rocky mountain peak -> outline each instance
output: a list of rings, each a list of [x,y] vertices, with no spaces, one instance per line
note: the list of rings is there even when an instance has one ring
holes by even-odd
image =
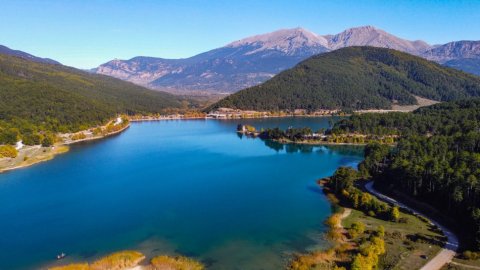
[[[287,54],[293,53],[298,50],[307,47],[323,47],[326,49],[328,45],[327,39],[308,30],[298,27],[299,28],[288,29],[284,29],[269,33],[250,37],[233,42],[225,46],[234,48],[244,46],[253,46],[257,48],[253,51],[249,52],[249,55],[259,51],[268,50],[276,50],[281,51]]]
[[[417,55],[430,48],[430,45],[422,41],[411,41],[399,38],[373,26],[362,26],[360,27],[350,28],[338,34],[327,36],[329,48],[333,50],[345,47],[354,46],[368,46],[388,48],[399,50]]]

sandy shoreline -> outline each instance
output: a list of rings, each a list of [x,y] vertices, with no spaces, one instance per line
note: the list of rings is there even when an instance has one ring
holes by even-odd
[[[8,160],[15,163],[9,166],[8,165],[0,169],[0,173],[2,173],[31,166],[33,165],[53,159],[57,155],[65,153],[69,151],[69,146],[58,144],[51,147],[47,147],[35,146],[26,147],[26,151],[20,150],[18,156],[14,159]],[[29,152],[30,154],[32,150],[42,151],[34,156],[30,156],[25,161],[24,156],[25,158]]]
[[[82,139],[66,142],[62,143],[62,145],[70,145],[83,142],[90,141],[98,140],[106,138],[120,133],[124,131],[130,127],[130,124],[127,124],[127,125],[119,130],[103,135],[98,136],[94,136]]]

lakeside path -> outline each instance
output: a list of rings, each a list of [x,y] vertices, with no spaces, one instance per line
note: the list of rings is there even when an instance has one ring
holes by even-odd
[[[442,268],[445,264],[450,263],[456,254],[459,244],[457,236],[451,231],[434,220],[430,219],[431,223],[438,227],[443,233],[447,237],[447,241],[445,245],[441,251],[426,264],[420,270],[438,270]],[[366,190],[370,193],[383,200],[390,203],[395,204],[412,212],[417,215],[428,216],[413,209],[398,201],[379,192],[373,188],[373,181],[369,181],[365,186]]]

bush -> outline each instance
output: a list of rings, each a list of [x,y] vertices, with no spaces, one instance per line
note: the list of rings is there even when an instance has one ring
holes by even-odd
[[[404,223],[404,224],[408,223],[408,218],[404,217],[402,217],[398,219],[399,224],[400,223]]]
[[[42,146],[44,147],[48,147],[53,145],[55,141],[54,136],[49,134],[50,135],[46,135],[43,139],[42,142]]]
[[[0,146],[0,158],[6,158],[4,157],[13,158],[17,157],[18,153],[18,151],[13,146],[9,145],[2,145],[4,146]]]
[[[396,206],[395,206],[390,209],[390,217],[391,221],[398,222],[399,222],[400,218],[400,211],[398,207]]]
[[[365,231],[365,224],[361,222],[353,222],[350,228],[349,228],[348,232],[351,237],[351,238],[355,238],[359,235],[364,233]]]
[[[81,140],[86,138],[86,135],[82,132],[74,134],[71,137],[72,140]]]
[[[467,260],[475,260],[479,258],[478,253],[467,250],[462,253],[462,257]]]
[[[7,129],[0,129],[0,144],[7,144],[14,145],[18,140],[19,142],[20,134],[20,133],[18,129],[16,128],[9,128]]]
[[[379,227],[378,225],[377,231],[376,233],[378,237],[382,237],[383,238],[385,234],[385,229],[381,224]]]
[[[130,268],[136,265],[140,261],[145,257],[142,253],[135,251],[120,251],[122,252],[117,252],[109,255],[98,260],[91,264],[91,269],[119,269]]]
[[[22,140],[25,145],[40,145],[43,138],[43,136],[37,133],[29,133],[22,135]]]

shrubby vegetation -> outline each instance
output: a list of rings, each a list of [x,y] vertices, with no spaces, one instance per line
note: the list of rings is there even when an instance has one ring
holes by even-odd
[[[2,145],[4,146],[0,146],[0,158],[8,157],[9,158],[13,158],[17,157],[18,151],[13,146],[9,145]]]
[[[293,142],[304,140],[309,136],[310,136],[314,133],[313,132],[310,128],[306,127],[307,128],[290,128],[284,131],[278,128],[268,129],[264,130],[260,133],[259,137],[263,139],[276,140],[286,140],[295,141]]]
[[[155,257],[151,260],[151,265],[153,270],[162,270],[166,269],[183,270],[203,270],[205,267],[200,263],[196,261],[189,258],[180,256],[176,257],[172,257],[163,255]]]
[[[291,69],[283,72],[263,84],[246,89],[227,97],[210,107],[209,109],[224,107],[239,109],[250,109],[266,111],[280,111],[300,109],[304,109],[310,112],[321,109],[341,109],[345,110],[378,108],[387,109],[394,103],[402,105],[417,104],[414,95],[440,101],[448,101],[471,97],[480,96],[480,78],[460,71],[444,67],[416,56],[388,49],[368,47],[350,47],[311,57]]]
[[[108,120],[119,114],[159,113],[169,107],[177,108],[181,106],[180,102],[172,95],[156,91],[152,91],[136,85],[106,76],[91,74],[72,68],[60,65],[52,65],[33,62],[12,56],[0,55],[0,144],[13,144],[21,138],[25,144],[39,144],[50,133],[65,132],[74,132],[94,126],[105,124]],[[48,140],[45,144],[49,144]]]
[[[359,210],[370,216],[374,216],[381,219],[398,222],[400,216],[399,209],[395,207],[391,207],[386,203],[381,201],[368,193],[362,191],[355,186],[355,183],[361,176],[359,172],[350,167],[340,167],[335,172],[326,185],[331,191],[335,193],[338,198],[345,204],[351,207],[351,208]]]
[[[61,266],[49,268],[51,270],[102,270],[125,269],[130,269],[138,265],[145,257],[142,253],[135,251],[121,251],[109,255],[98,260],[90,264],[88,263],[77,263]],[[180,256],[174,257],[162,255],[153,258],[148,266],[144,267],[147,269],[156,270],[203,270],[204,266],[198,262],[189,258]]]

